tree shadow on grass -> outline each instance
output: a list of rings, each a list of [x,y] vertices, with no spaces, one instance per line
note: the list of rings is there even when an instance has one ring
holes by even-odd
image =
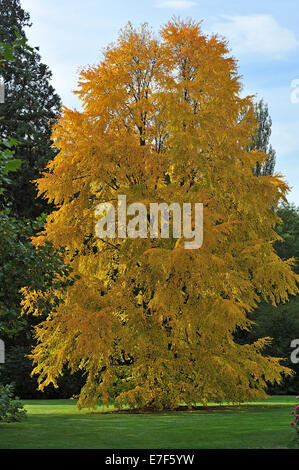
[[[152,409],[148,408],[128,409],[130,408],[123,409],[103,410],[99,411],[97,410],[86,413],[91,415],[98,414],[114,414],[118,415],[125,414],[160,414],[171,413],[169,414],[180,412],[188,413],[197,412],[205,413],[218,412],[256,412],[258,411],[263,412],[271,407],[271,412],[273,409],[278,410],[287,406],[288,405],[273,405],[273,403],[266,404],[260,404],[253,403],[251,404],[246,404],[228,405],[224,404],[203,406],[203,405],[190,406],[184,405],[179,406],[173,409],[167,408],[160,410]]]

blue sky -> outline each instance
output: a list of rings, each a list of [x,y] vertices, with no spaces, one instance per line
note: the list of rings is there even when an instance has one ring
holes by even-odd
[[[63,104],[69,107],[80,107],[79,102],[72,92],[76,87],[78,70],[85,65],[99,62],[102,48],[112,41],[116,39],[119,29],[129,21],[136,25],[147,21],[156,31],[174,15],[184,18],[189,17],[203,21],[202,30],[208,34],[215,32],[225,36],[229,41],[231,52],[239,61],[239,71],[243,78],[244,94],[257,94],[257,98],[263,98],[268,104],[273,123],[271,143],[277,153],[276,171],[282,173],[292,188],[288,200],[299,206],[299,24],[299,0],[254,0],[250,1],[230,0],[109,0],[21,0],[23,8],[30,13],[33,25],[27,32],[30,44],[34,46],[39,46],[43,61],[49,66],[53,73],[53,84],[62,98]]]

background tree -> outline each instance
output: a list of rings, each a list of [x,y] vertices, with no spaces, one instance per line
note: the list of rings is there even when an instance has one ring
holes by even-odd
[[[282,259],[294,258],[296,261],[294,267],[294,271],[299,275],[299,209],[293,204],[288,204],[282,203],[276,211],[281,220],[277,228],[277,232],[283,238],[275,243],[275,248],[277,252]]]
[[[295,375],[286,379],[283,384],[278,384],[269,387],[269,393],[283,393],[292,394],[297,393],[299,386],[299,365],[291,363],[291,340],[299,338],[299,295],[291,296],[288,302],[275,306],[262,302],[259,307],[249,314],[249,317],[254,323],[251,330],[247,331],[238,332],[236,339],[242,343],[251,343],[261,336],[270,336],[274,340],[265,348],[265,353],[285,358],[285,365],[293,370]],[[299,275],[299,210],[293,205],[281,204],[276,211],[281,220],[276,229],[282,240],[276,241],[274,247],[279,256],[284,260],[292,258],[296,260],[294,267],[294,271]]]
[[[12,176],[9,191],[6,195],[11,205],[12,211],[15,216],[33,219],[48,209],[46,202],[36,198],[36,189],[32,182],[44,168],[47,162],[55,156],[55,151],[51,146],[50,138],[52,125],[59,115],[60,99],[50,83],[51,73],[46,65],[41,63],[41,59],[36,49],[29,49],[21,42],[14,47],[13,60],[8,61],[1,70],[1,74],[4,79],[6,96],[5,103],[0,104],[0,134],[5,138],[12,137],[18,141],[19,145],[14,148],[16,157],[22,159],[23,163],[21,172],[16,173]],[[25,40],[26,36],[24,29],[30,26],[30,17],[21,7],[19,0],[0,0],[0,42],[7,44],[15,42],[16,32]],[[2,208],[6,205],[2,198]]]
[[[299,337],[298,304],[299,300],[298,296],[291,296],[288,302],[274,306],[262,301],[259,307],[249,314],[249,317],[254,323],[251,329],[247,331],[238,329],[234,337],[236,341],[242,344],[255,342],[259,337],[265,336],[273,338],[270,344],[266,347],[264,352],[269,355],[283,357],[285,358],[285,365],[294,371],[294,375],[285,379],[283,383],[268,387],[269,393],[286,393],[290,394],[297,393],[299,386],[299,369],[298,365],[292,363],[290,357],[292,351],[290,345],[292,340]],[[284,260],[292,258],[296,258],[296,263],[294,269],[297,274],[299,273],[298,265],[299,255],[299,218],[298,209],[294,206],[283,203],[276,209],[276,213],[281,220],[276,229],[278,234],[282,237],[282,241],[276,241],[274,246],[279,256]],[[275,161],[275,152],[269,142],[270,141],[272,120],[269,114],[268,107],[261,99],[255,106],[255,111],[258,122],[258,126],[251,144],[248,150],[259,150],[268,154],[266,161],[261,167],[257,162],[253,172],[258,176],[268,175],[272,175],[274,171]]]
[[[21,298],[20,289],[23,285],[31,286],[40,291],[51,290],[54,286],[63,288],[64,283],[60,280],[64,277],[70,277],[71,270],[63,264],[61,251],[54,252],[50,244],[37,249],[31,244],[30,237],[43,227],[43,218],[41,217],[34,221],[23,219],[18,219],[12,216],[10,207],[5,207],[0,213],[0,338],[5,341],[6,353],[5,364],[0,366],[0,382],[7,387],[2,389],[6,402],[7,394],[11,389],[9,383],[14,382],[16,393],[24,398],[38,397],[42,393],[36,391],[37,385],[36,378],[31,378],[32,362],[27,356],[34,343],[32,332],[33,326],[37,323],[36,318],[28,316],[22,318],[20,302]],[[11,179],[13,172],[20,171],[22,160],[16,159],[14,150],[18,145],[18,141],[9,137],[5,134],[0,136],[0,193],[3,197],[3,201],[7,200],[7,194],[11,186]],[[66,370],[64,379],[60,383],[61,387],[59,394],[52,388],[46,390],[45,397],[67,397],[79,392],[83,377],[79,375],[72,379]],[[27,43],[26,39],[17,33],[17,37],[12,43],[0,42],[0,66],[4,67],[12,61],[16,50],[21,46],[25,49],[31,50]],[[68,282],[72,283],[71,277]]]
[[[251,143],[248,148],[249,151],[256,150],[263,152],[268,155],[266,159],[261,165],[258,161],[254,168],[254,173],[258,176],[263,176],[272,175],[274,171],[275,164],[276,158],[276,153],[269,142],[270,142],[272,120],[269,114],[268,105],[263,102],[265,101],[261,100],[257,104],[256,102],[254,108],[258,124],[258,126],[255,132]]]
[[[289,188],[277,175],[256,178],[252,170],[257,161],[262,168],[268,155],[248,148],[257,125],[251,97],[240,98],[241,85],[235,60],[227,56],[227,47],[217,36],[205,37],[198,23],[173,20],[162,28],[160,42],[146,25],[135,30],[131,24],[122,31],[116,44],[107,48],[102,63],[82,71],[79,92],[85,112],[65,110],[52,136],[60,153],[50,162],[44,175],[38,182],[39,192],[56,205],[56,210],[48,216],[44,231],[34,242],[38,246],[50,240],[56,247],[65,246],[65,260],[80,278],[64,292],[57,290],[56,295],[61,301],[36,328],[38,343],[33,353],[41,388],[56,381],[66,363],[73,371],[84,369],[88,377],[80,395],[79,406],[93,405],[97,400],[107,402],[115,398],[118,405],[127,404],[133,407],[161,408],[174,407],[183,400],[187,404],[226,400],[238,402],[265,396],[266,384],[281,381],[282,375],[291,373],[277,358],[262,355],[261,351],[268,343],[267,337],[250,344],[238,345],[232,336],[236,328],[249,329],[251,324],[247,315],[263,299],[276,303],[288,300],[288,294],[296,294],[298,277],[291,270],[292,262],[282,260],[273,250],[273,243],[278,237],[274,230],[278,219],[273,209]],[[204,242],[201,250],[185,250],[183,239],[118,238],[100,240],[95,237],[95,209],[100,202],[116,202],[118,194],[126,194],[128,204],[137,201],[148,206],[149,202],[202,202],[204,206]],[[24,311],[37,315],[44,313],[39,303],[48,296],[25,288]]]
[[[49,387],[43,394],[37,391],[37,379],[30,377],[33,367],[32,362],[27,356],[32,348],[36,344],[33,335],[33,328],[39,322],[35,316],[21,316],[21,296],[20,289],[24,286],[30,286],[39,292],[52,292],[54,288],[63,288],[73,283],[70,267],[64,265],[62,252],[58,250],[54,251],[51,244],[36,248],[31,244],[30,237],[43,227],[43,218],[33,221],[12,217],[8,208],[0,212],[0,338],[5,341],[6,354],[5,363],[0,366],[0,382],[5,385],[15,382],[15,393],[23,398],[63,398],[67,398],[79,392],[83,382],[80,374],[71,377],[68,371],[64,369],[64,378],[59,382],[60,386],[59,392],[55,391],[53,387]],[[54,296],[51,303],[43,303],[44,311],[49,313],[57,300]],[[10,177],[10,173],[6,176],[6,180]]]

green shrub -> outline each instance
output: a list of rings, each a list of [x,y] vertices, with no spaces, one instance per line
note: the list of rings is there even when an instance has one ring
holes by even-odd
[[[8,422],[12,422],[19,421],[26,417],[26,412],[23,407],[23,403],[19,402],[17,397],[14,397],[14,386],[11,384],[5,386],[0,384],[0,421]]]

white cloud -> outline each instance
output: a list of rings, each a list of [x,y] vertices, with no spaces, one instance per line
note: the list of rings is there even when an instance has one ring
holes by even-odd
[[[168,1],[163,1],[158,3],[156,6],[159,8],[163,8],[182,9],[186,9],[191,7],[195,5],[196,3],[192,1],[186,0],[166,0]]]
[[[295,49],[299,44],[293,31],[280,25],[272,15],[261,15],[233,16],[221,15],[224,21],[220,21],[213,24],[213,32],[218,33],[226,37],[229,41],[234,53],[241,55],[267,56],[272,59],[282,59],[286,53]]]

